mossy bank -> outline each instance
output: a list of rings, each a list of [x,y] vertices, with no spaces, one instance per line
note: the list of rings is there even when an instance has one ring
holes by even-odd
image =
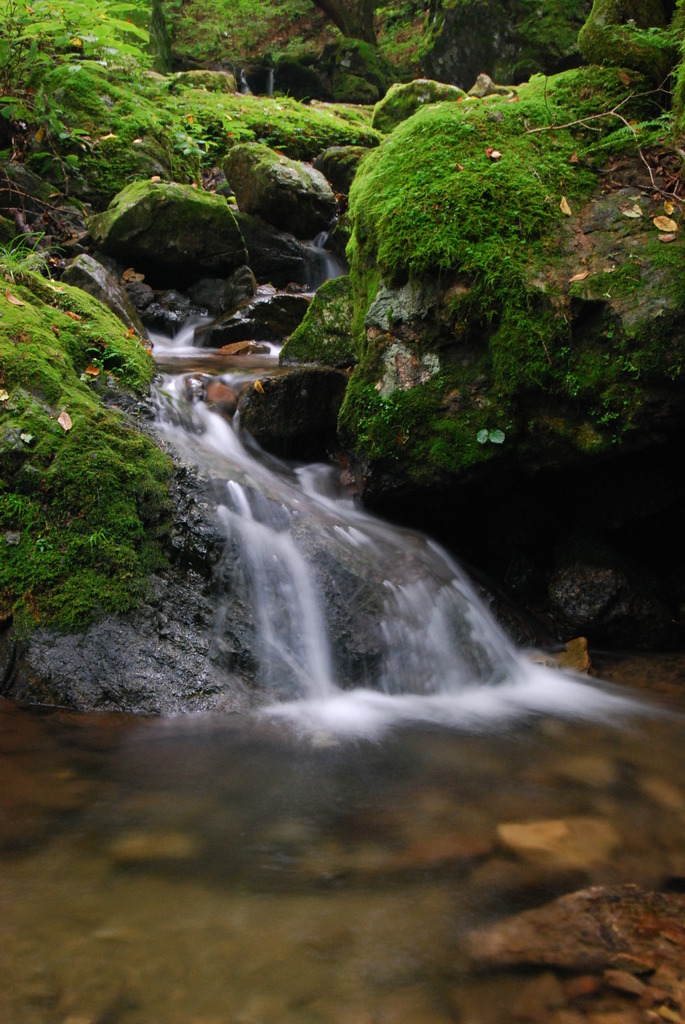
[[[15,628],[25,632],[38,623],[73,629],[104,613],[127,611],[142,598],[147,574],[164,563],[162,543],[171,515],[168,487],[171,474],[171,462],[115,405],[129,393],[145,395],[154,372],[153,361],[140,340],[103,306],[78,289],[56,284],[24,271],[0,288],[0,541],[4,552],[0,561],[0,615],[14,617]]]
[[[433,485],[462,476],[482,464],[554,465],[654,440],[655,420],[663,433],[677,429],[681,415],[685,280],[678,210],[666,204],[676,228],[668,241],[653,220],[665,215],[664,198],[653,187],[637,147],[663,119],[657,98],[637,72],[584,67],[549,79],[539,75],[507,96],[431,105],[400,124],[362,164],[349,198],[353,235],[349,246],[356,340],[360,362],[351,379],[340,421],[342,439],[357,461],[368,494]]]

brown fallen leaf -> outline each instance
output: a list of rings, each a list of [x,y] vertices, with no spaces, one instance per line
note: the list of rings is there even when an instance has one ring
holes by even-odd
[[[668,200],[664,200],[664,211],[666,215],[671,216],[675,211],[675,204]]]
[[[71,429],[73,424],[69,415],[66,411],[62,411],[58,416],[57,421],[62,428],[66,432]]]
[[[162,180],[160,175],[154,175],[149,178],[150,182],[158,182]]]
[[[71,311],[65,311],[65,315],[71,319],[78,322],[82,320],[81,316]]]
[[[502,156],[502,153],[490,146],[487,146],[485,150],[485,156],[494,161],[500,160]]]
[[[4,402],[8,401],[9,397],[8,391],[4,389],[0,389],[0,402]]]
[[[261,394],[265,394],[264,388],[259,379],[257,379],[256,381],[255,379],[253,386],[255,390]]]
[[[678,231],[678,226],[675,221],[665,216],[658,216],[653,218],[653,223],[656,228],[661,231],[670,233]]]
[[[619,79],[625,86],[629,86],[631,84],[631,80],[630,75],[623,71],[620,71],[618,75]]]
[[[95,377],[99,376],[100,372],[100,368],[90,364],[85,368],[84,373],[90,376]]]
[[[577,152],[574,152],[570,158],[569,157],[569,162],[573,164],[578,164],[579,160]]]
[[[5,297],[7,301],[13,305],[18,306],[25,306],[26,303],[15,296],[7,289],[5,293]]]
[[[675,241],[677,237],[676,233],[670,232],[672,233],[668,233],[660,234],[658,237],[661,242],[667,243]]]
[[[136,271],[132,266],[123,271],[121,278],[121,283],[138,282],[143,281],[145,275]]]
[[[589,275],[589,270],[585,270],[575,274],[569,279],[569,283],[577,282],[585,280]]]
[[[117,137],[115,133],[110,132],[100,137],[101,138],[97,141],[102,141],[111,139]]]
[[[572,216],[572,211],[566,197],[562,195],[561,200],[559,206],[562,213],[567,216]]]
[[[57,337],[61,336],[60,335],[60,329],[55,324],[51,324],[51,329],[56,336]]]
[[[460,171],[463,171],[464,169],[463,165],[462,165],[459,163],[455,163],[455,168]]]

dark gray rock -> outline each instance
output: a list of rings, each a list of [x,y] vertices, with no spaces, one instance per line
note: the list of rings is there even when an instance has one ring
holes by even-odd
[[[327,449],[335,440],[338,412],[343,399],[348,375],[334,370],[308,368],[292,371],[284,375],[260,380],[262,391],[254,388],[240,397],[239,408],[241,426],[253,436],[266,449],[280,456],[297,459],[318,458],[325,456]]]
[[[248,266],[239,268],[227,279],[203,278],[190,289],[189,294],[193,303],[197,306],[206,308],[212,315],[219,315],[234,309],[243,302],[250,299],[255,293],[257,289],[256,281],[253,273]]]
[[[292,235],[278,230],[264,222],[261,218],[243,213],[237,213],[236,218],[242,232],[248,254],[248,263],[258,281],[270,283],[277,287],[284,287],[290,283],[307,284],[319,258],[318,254],[309,247],[300,242]]]
[[[581,634],[596,644],[604,643],[633,648],[669,646],[675,640],[675,627],[667,601],[644,570],[622,558],[605,546],[583,543],[577,545],[565,554],[561,564],[551,577],[549,585],[550,608],[558,629],[567,638]]]
[[[263,341],[275,341],[284,339],[300,324],[307,311],[310,301],[308,296],[301,294],[294,294],[262,288],[254,299],[239,309],[207,325],[203,325],[197,328],[194,335],[194,345],[216,348],[248,339]]]

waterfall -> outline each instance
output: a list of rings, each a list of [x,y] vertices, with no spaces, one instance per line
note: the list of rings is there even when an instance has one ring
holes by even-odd
[[[166,376],[160,387],[158,430],[213,483],[218,518],[226,538],[223,599],[219,602],[216,629],[219,638],[232,628],[229,614],[237,608],[255,667],[253,684],[271,703],[269,713],[315,729],[372,733],[394,721],[421,720],[481,727],[537,710],[573,715],[616,713],[619,699],[560,672],[533,665],[514,648],[476,594],[468,579],[446,552],[420,534],[389,525],[358,509],[343,492],[331,467],[307,466],[294,469],[244,443],[238,428],[201,403],[189,404],[183,376]],[[186,351],[187,339],[182,332],[162,349],[166,360],[171,349]]]

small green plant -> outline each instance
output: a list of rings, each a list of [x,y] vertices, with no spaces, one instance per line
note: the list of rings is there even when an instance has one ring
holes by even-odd
[[[7,281],[14,283],[21,280],[27,272],[37,272],[42,273],[48,265],[48,254],[38,248],[42,235],[32,237],[22,234],[15,237],[5,244],[0,246],[0,272]]]
[[[481,429],[477,435],[477,440],[479,444],[483,445],[489,442],[498,445],[503,444],[505,440],[505,433],[499,429],[490,430],[486,429]]]

